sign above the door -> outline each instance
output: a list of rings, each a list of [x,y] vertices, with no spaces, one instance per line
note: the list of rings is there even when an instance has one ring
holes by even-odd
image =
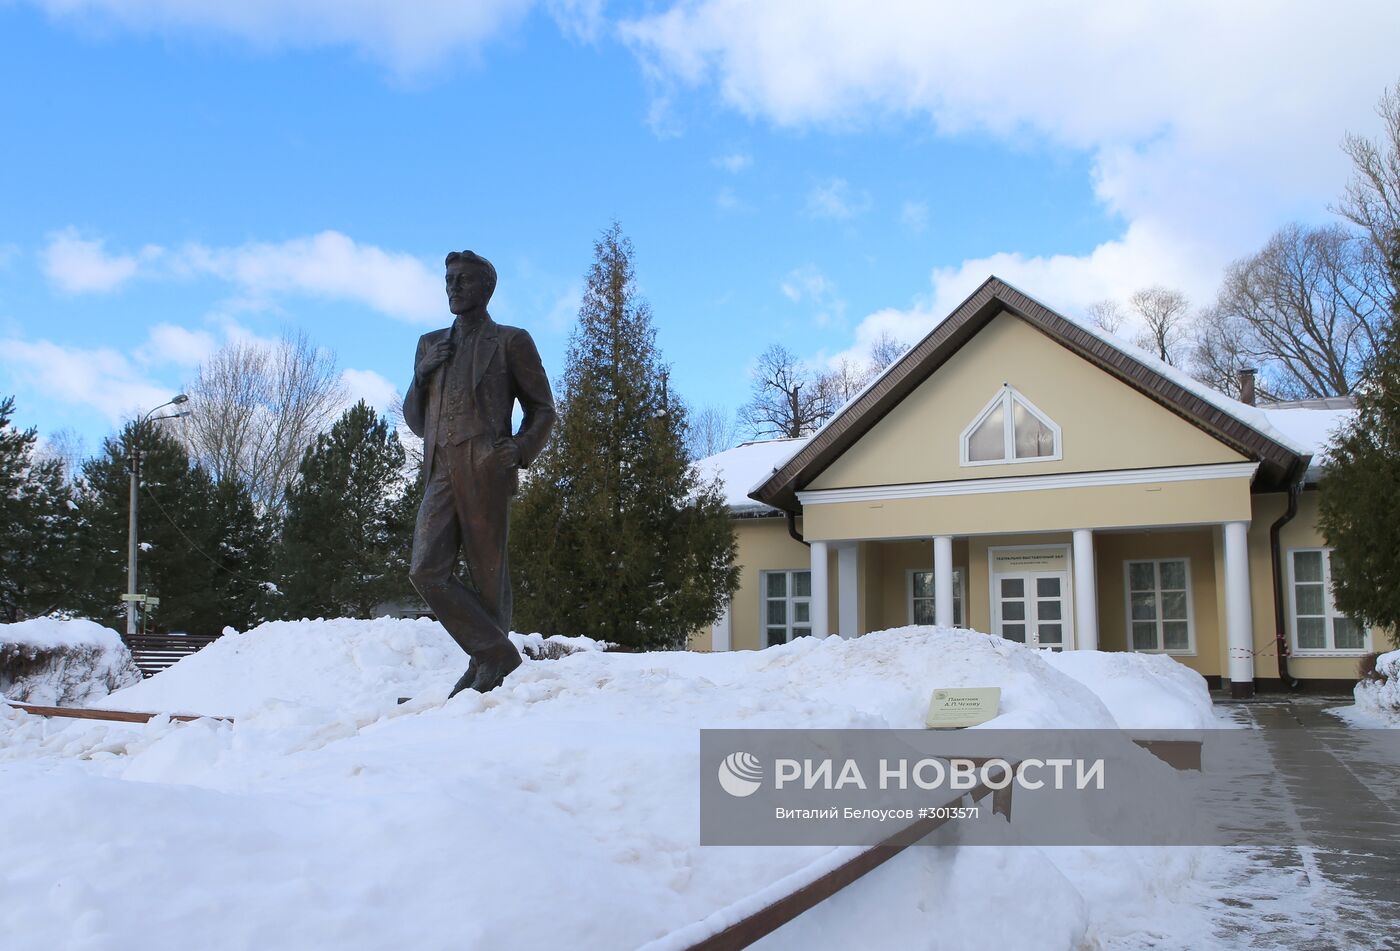
[[[1034,572],[1063,572],[1068,570],[1068,550],[1061,547],[1050,548],[1000,549],[992,549],[991,554],[991,565],[993,574],[1010,574]]]

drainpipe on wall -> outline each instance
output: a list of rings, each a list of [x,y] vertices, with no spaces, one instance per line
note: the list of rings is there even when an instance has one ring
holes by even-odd
[[[785,518],[788,534],[796,541],[810,548],[810,543],[806,541],[797,530],[796,525],[796,514],[790,511],[785,511]]]
[[[1310,459],[1305,457],[1290,475],[1287,507],[1283,515],[1270,526],[1270,548],[1274,601],[1276,634],[1276,651],[1280,681],[1288,690],[1297,691],[1301,685],[1299,681],[1290,675],[1288,667],[1288,648],[1286,632],[1286,598],[1280,540],[1281,529],[1296,516],[1304,479]]]

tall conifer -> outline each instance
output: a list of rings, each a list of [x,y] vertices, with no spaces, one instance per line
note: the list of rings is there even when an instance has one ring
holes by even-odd
[[[288,617],[369,617],[377,605],[408,593],[406,548],[411,528],[403,497],[411,488],[405,476],[405,452],[394,429],[363,400],[345,412],[329,431],[320,435],[303,456],[299,479],[288,492],[280,555],[281,615]]]
[[[549,445],[527,474],[514,518],[512,544],[517,628],[524,630],[584,634],[635,647],[680,647],[691,632],[714,620],[737,585],[736,551],[725,503],[716,484],[700,484],[685,449],[687,418],[681,401],[670,397],[648,304],[637,295],[632,246],[616,223],[595,244],[595,257],[566,359],[559,422]]]
[[[1400,296],[1393,301],[1390,322],[1364,373],[1355,396],[1358,412],[1354,420],[1334,436],[1320,496],[1320,526],[1333,552],[1331,572],[1335,602],[1340,611],[1371,626],[1387,628],[1395,646],[1400,646],[1400,490],[1400,348]],[[1392,239],[1390,264],[1393,286],[1400,286],[1400,233]]]
[[[246,615],[239,606],[231,607],[225,602],[226,575],[243,564],[221,563],[219,550],[229,532],[216,501],[216,485],[205,468],[192,464],[183,445],[157,422],[142,424],[128,423],[119,435],[106,439],[99,454],[84,465],[80,496],[84,555],[83,586],[75,600],[75,608],[93,618],[124,629],[124,609],[118,595],[126,591],[130,464],[133,447],[140,450],[138,592],[156,596],[161,600],[146,620],[155,630],[215,634]],[[235,544],[245,548],[267,544],[258,538],[240,538]]]

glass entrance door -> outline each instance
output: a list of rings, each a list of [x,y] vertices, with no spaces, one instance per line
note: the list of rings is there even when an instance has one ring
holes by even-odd
[[[994,619],[995,633],[1007,639],[1038,647],[1061,650],[1069,644],[1070,634],[1067,606],[1067,573],[1063,572],[1000,574],[995,576]]]

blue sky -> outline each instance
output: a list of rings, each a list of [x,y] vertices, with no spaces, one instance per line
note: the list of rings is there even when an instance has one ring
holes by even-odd
[[[173,394],[208,350],[233,336],[273,337],[289,326],[336,350],[352,389],[382,406],[406,380],[416,335],[448,320],[439,280],[445,251],[471,247],[498,265],[497,319],[529,328],[557,378],[594,238],[616,218],[636,245],[638,271],[676,387],[692,404],[734,408],[745,399],[750,360],[776,340],[818,365],[860,350],[884,330],[911,342],[991,272],[1066,310],[1162,281],[1206,304],[1223,267],[1291,218],[1323,221],[1348,172],[1337,145],[1344,131],[1374,131],[1373,103],[1397,76],[1391,53],[1400,13],[1383,2],[1323,13],[1305,6],[1180,4],[1171,15],[1126,6],[1108,20],[1084,6],[1009,3],[987,12],[954,5],[714,0],[615,5],[585,0],[326,4],[320,1],[48,0],[0,5],[0,393],[16,394],[21,424],[78,431],[92,446],[123,417]],[[1373,27],[1358,37],[1346,19],[1365,14]]]

